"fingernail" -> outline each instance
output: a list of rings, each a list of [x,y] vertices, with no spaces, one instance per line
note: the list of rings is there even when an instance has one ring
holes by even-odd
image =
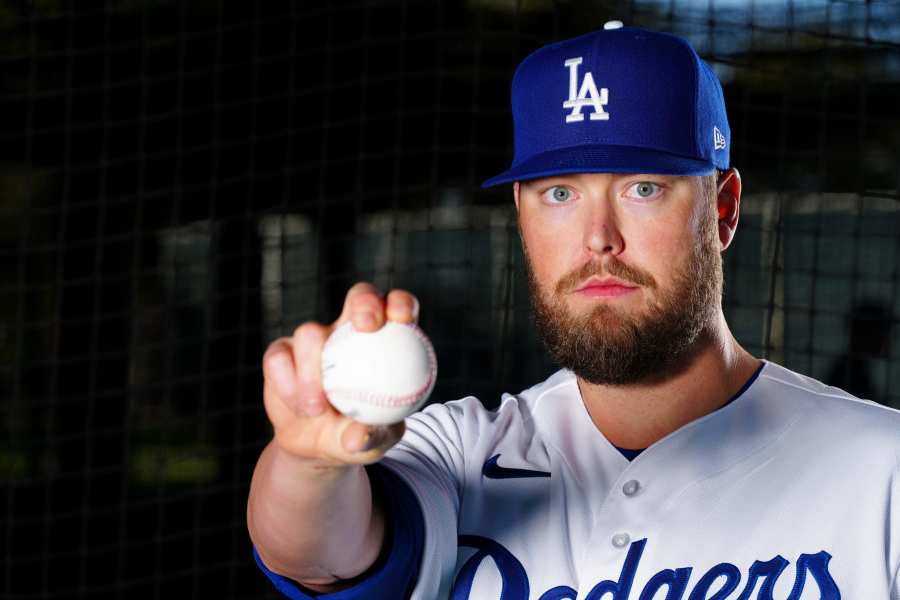
[[[367,433],[360,441],[358,447],[353,451],[357,453],[361,453],[369,450],[373,447],[370,445],[371,441],[371,435]]]
[[[362,442],[362,446],[358,452],[365,452],[376,448],[382,445],[385,440],[386,430],[381,427],[372,427],[365,436]]]
[[[364,312],[357,315],[356,320],[357,324],[364,328],[368,328],[374,326],[376,322],[374,314],[368,312]]]
[[[403,322],[412,322],[416,320],[415,307],[412,302],[403,302],[401,306],[397,306],[390,310],[389,311],[389,318],[394,321]]]

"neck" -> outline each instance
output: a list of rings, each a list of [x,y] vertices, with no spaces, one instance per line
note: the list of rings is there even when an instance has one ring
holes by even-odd
[[[715,324],[699,337],[689,356],[678,369],[651,383],[640,383],[625,385],[595,385],[578,378],[578,384],[585,406],[595,425],[611,443],[622,448],[644,449],[679,428],[718,409],[737,393],[760,365],[760,361],[752,356],[737,343],[720,313]]]

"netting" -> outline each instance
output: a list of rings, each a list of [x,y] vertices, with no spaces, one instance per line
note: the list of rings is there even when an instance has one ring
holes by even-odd
[[[510,79],[517,61],[544,43],[586,32],[614,19],[686,36],[723,81],[733,133],[732,160],[744,177],[743,213],[735,243],[726,254],[726,316],[737,337],[751,352],[889,405],[900,406],[900,358],[896,344],[900,250],[900,4],[891,1],[767,0],[640,1],[504,0],[231,3],[124,0],[99,3],[0,1],[0,428],[2,598],[275,598],[253,563],[243,515],[252,467],[270,432],[261,403],[261,357],[266,344],[306,320],[333,321],[347,288],[358,279],[414,291],[422,303],[422,325],[434,341],[441,365],[436,402],[473,394],[495,406],[502,391],[517,392],[553,370],[533,331],[510,190],[479,190],[480,181],[505,168],[511,156]]]

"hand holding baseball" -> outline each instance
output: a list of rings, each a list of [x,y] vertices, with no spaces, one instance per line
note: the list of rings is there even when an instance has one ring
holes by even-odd
[[[297,457],[308,459],[321,466],[338,466],[346,464],[368,464],[378,461],[402,436],[405,429],[402,421],[389,425],[366,425],[338,412],[327,399],[322,382],[322,355],[326,342],[333,332],[342,326],[357,332],[380,332],[386,323],[415,325],[418,317],[418,301],[411,293],[401,290],[393,290],[384,299],[372,285],[359,282],[348,291],[341,316],[330,326],[308,321],[297,328],[292,336],[280,338],[270,344],[263,357],[265,408],[275,430],[275,441],[285,451]]]

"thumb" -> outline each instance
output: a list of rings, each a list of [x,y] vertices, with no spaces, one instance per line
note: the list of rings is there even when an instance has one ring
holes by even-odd
[[[345,428],[341,436],[341,444],[344,450],[355,454],[366,453],[384,453],[401,439],[405,431],[405,421],[385,426],[370,426],[357,422],[353,422]]]

